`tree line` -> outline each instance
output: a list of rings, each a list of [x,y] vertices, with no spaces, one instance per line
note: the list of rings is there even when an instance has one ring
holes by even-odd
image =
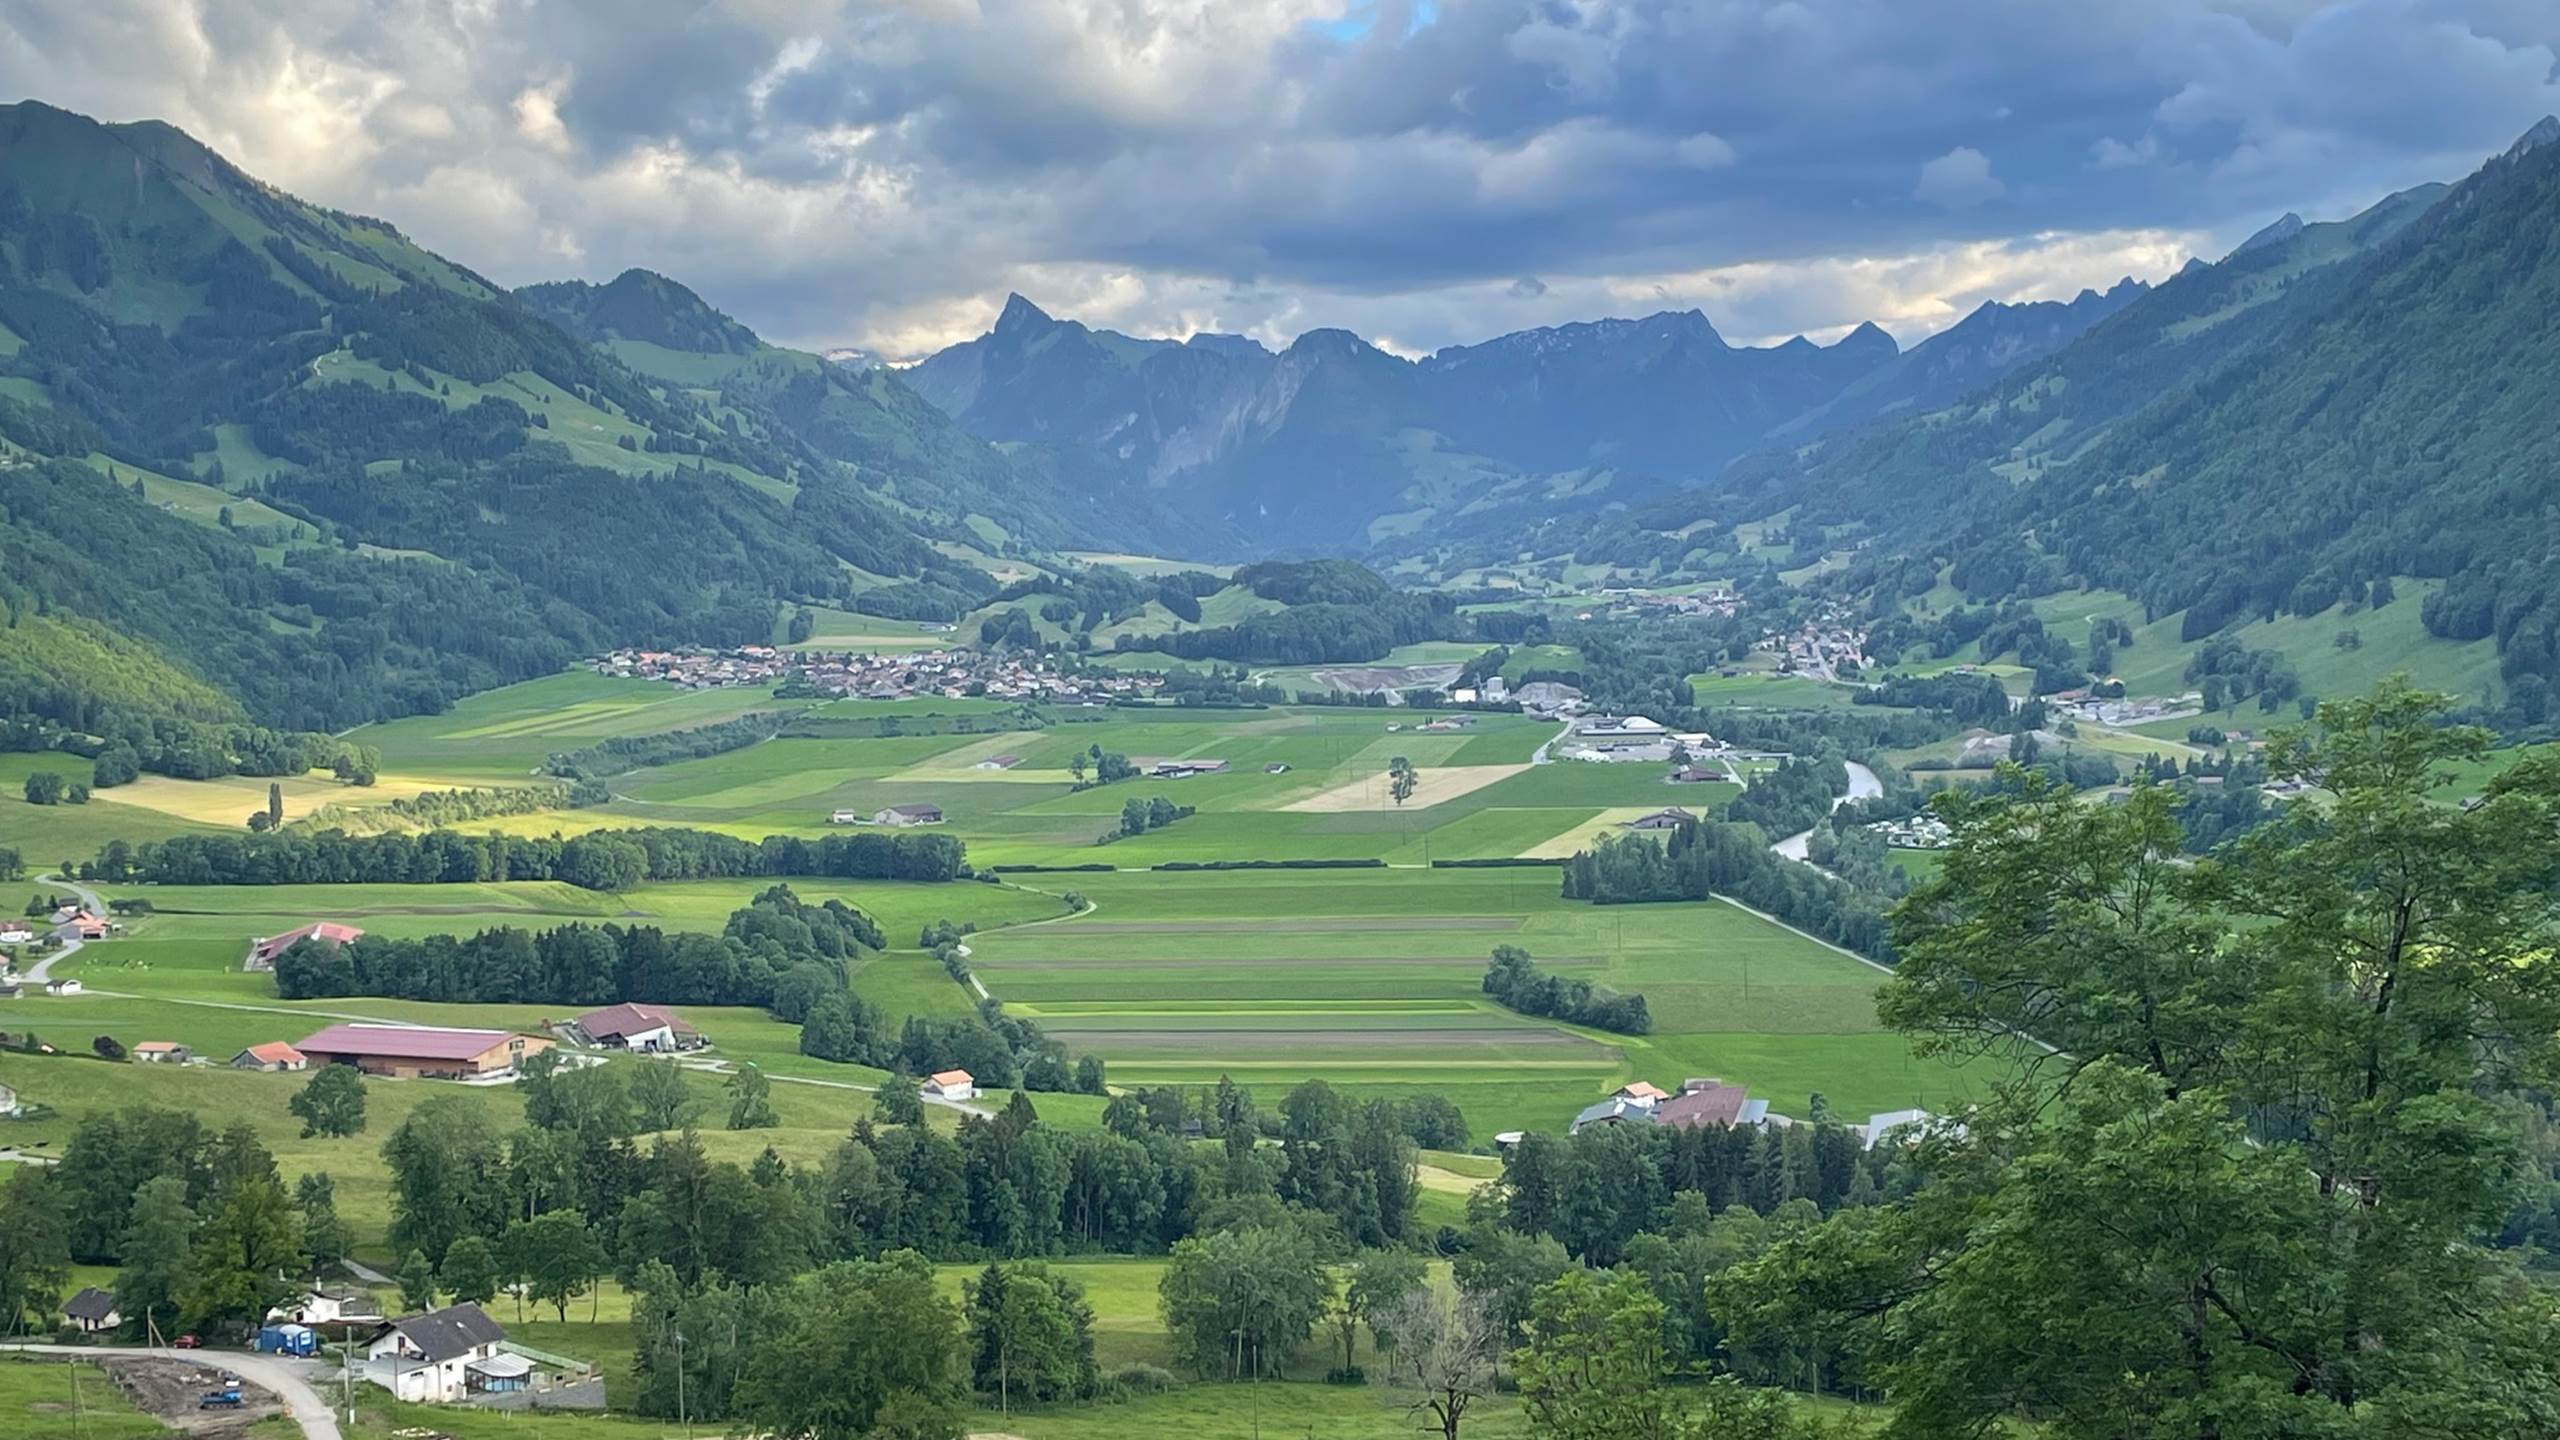
[[[604,830],[565,839],[467,834],[447,830],[360,836],[337,830],[182,836],[135,845],[115,840],[79,867],[80,878],[115,883],[239,885],[383,883],[475,883],[512,880],[555,880],[590,890],[621,890],[650,881],[771,876],[948,881],[968,875],[963,842],[945,833],[869,831],[811,839],[776,835],[757,843],[714,832],[668,827]]]
[[[1553,1019],[1629,1035],[1650,1034],[1651,1024],[1646,1002],[1642,994],[1616,992],[1579,979],[1563,978],[1538,969],[1525,949],[1505,944],[1494,948],[1480,988],[1504,1007],[1522,1014]]]

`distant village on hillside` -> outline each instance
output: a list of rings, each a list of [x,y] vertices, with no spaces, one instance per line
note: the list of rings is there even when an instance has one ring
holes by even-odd
[[[1062,705],[1153,699],[1163,687],[1161,676],[1137,672],[1098,671],[1069,674],[1059,669],[1052,658],[1021,652],[952,648],[897,654],[784,650],[769,645],[730,649],[616,650],[591,662],[597,672],[611,677],[661,680],[686,689],[787,686],[812,697],[890,700],[926,697],[1013,700]]]

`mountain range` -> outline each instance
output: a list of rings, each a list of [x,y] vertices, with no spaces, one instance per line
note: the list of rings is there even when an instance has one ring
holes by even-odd
[[[1977,599],[2103,582],[2199,625],[2337,601],[2390,574],[2443,580],[2428,620],[2444,636],[2497,636],[2515,675],[2548,673],[2553,645],[2549,400],[2560,384],[2554,124],[2455,186],[2421,186],[2336,223],[2283,218],[2217,262],[2055,303],[1990,304],[1906,352],[1872,324],[1829,344],[1731,345],[1696,311],[1541,328],[1407,360],[1339,329],[1310,332],[1277,352],[1240,335],[1144,340],[1052,317],[1017,295],[989,333],[903,370],[774,347],[675,280],[648,272],[506,290],[377,221],[309,205],[259,182],[169,125],[107,125],[30,101],[0,110],[0,719],[86,729],[109,707],[330,729],[545,671],[605,645],[763,640],[793,606],[950,620],[996,596],[995,557],[1064,569],[1073,548],[1217,557],[1321,552],[1450,573],[1548,555],[1671,575],[1735,561],[1740,525],[1769,521],[1850,555],[1859,583],[1910,595],[1950,581]]]
[[[1342,330],[1313,330],[1277,353],[1246,337],[1205,333],[1183,341],[1141,339],[1052,317],[1020,295],[1011,296],[990,333],[930,356],[907,372],[909,383],[971,433],[1031,457],[1113,502],[1160,515],[1220,553],[1271,549],[1390,554],[1471,534],[1501,534],[1525,499],[1596,507],[1711,479],[1737,456],[1771,442],[1951,399],[2061,345],[2149,288],[2133,279],[2065,303],[1986,303],[1957,325],[1904,353],[1880,327],[1864,323],[1830,346],[1799,338],[1771,347],[1734,347],[1696,310],[1533,329],[1407,361]]]

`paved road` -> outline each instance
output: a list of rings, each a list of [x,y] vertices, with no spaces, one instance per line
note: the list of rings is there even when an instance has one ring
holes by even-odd
[[[1834,797],[1831,808],[1835,810],[1850,801],[1879,797],[1884,793],[1880,779],[1869,767],[1854,761],[1845,761],[1849,787],[1845,795]],[[1784,858],[1809,864],[1809,843],[1813,832],[1809,829],[1774,843],[1770,848]]]
[[[1563,721],[1557,733],[1546,740],[1532,753],[1531,764],[1538,765],[1552,763],[1553,759],[1549,752],[1552,746],[1571,735],[1574,730],[1574,722],[1568,719]]]
[[[96,892],[78,883],[59,876],[49,875],[39,878],[39,885],[62,888],[71,892],[94,914],[105,916],[108,912],[105,902]],[[74,938],[64,941],[61,947],[31,967],[23,976],[28,982],[40,985],[49,981],[52,965],[80,950],[86,942]]]
[[[336,1415],[318,1392],[290,1367],[272,1357],[229,1351],[193,1352],[127,1347],[62,1346],[47,1344],[7,1344],[4,1348],[26,1353],[47,1354],[86,1359],[109,1357],[176,1359],[227,1370],[277,1395],[307,1440],[342,1440]]]

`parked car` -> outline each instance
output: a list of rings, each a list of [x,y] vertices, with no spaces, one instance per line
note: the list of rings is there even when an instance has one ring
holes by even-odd
[[[175,1349],[194,1349],[201,1348],[202,1344],[200,1337],[194,1334],[184,1334],[176,1337],[171,1343]]]

